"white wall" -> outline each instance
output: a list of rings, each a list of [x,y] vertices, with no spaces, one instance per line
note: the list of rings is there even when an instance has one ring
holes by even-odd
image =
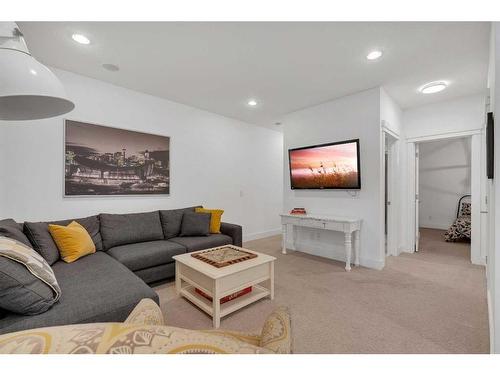
[[[403,128],[402,111],[395,101],[387,94],[384,88],[380,88],[380,116],[384,126],[386,127],[396,134],[401,136],[403,132]]]
[[[147,95],[67,72],[54,69],[76,106],[75,110],[64,117],[69,119],[171,136],[171,196],[137,197],[63,198],[63,117],[43,120],[20,122],[0,122],[2,137],[1,157],[4,161],[2,181],[5,197],[0,203],[2,217],[12,217],[17,220],[48,220],[83,216],[104,212],[120,213],[145,211],[181,207],[195,204],[226,209],[222,220],[242,224],[246,239],[278,232],[279,226],[279,214],[282,207],[282,180],[283,150],[281,133]]]
[[[495,353],[500,353],[500,255],[500,243],[499,232],[495,225],[500,222],[500,185],[497,180],[500,178],[500,132],[498,131],[500,100],[500,80],[496,79],[500,74],[500,23],[496,22],[492,23],[491,46],[490,53],[491,57],[488,81],[490,92],[490,110],[494,112],[496,123],[496,129],[494,137],[495,150],[494,173],[495,179],[489,183],[490,190],[489,203],[490,231],[487,268],[488,268],[488,294],[489,300],[491,332],[492,333],[491,344],[491,350]]]
[[[384,267],[384,259],[380,245],[381,241],[380,220],[381,215],[380,196],[380,92],[378,88],[362,92],[289,114],[283,120],[284,127],[283,202],[284,210],[288,211],[294,207],[304,207],[311,213],[362,217],[360,260],[362,266],[378,268]],[[328,190],[291,190],[290,185],[287,149],[297,147],[346,140],[360,138],[361,168],[361,189],[355,197],[353,192]],[[345,261],[344,242],[344,235],[339,233],[300,228],[297,237],[297,249],[318,255]]]
[[[463,97],[452,100],[439,102],[414,108],[409,109],[403,112],[403,121],[405,134],[408,139],[417,138],[423,138],[426,136],[432,136],[440,134],[463,132],[481,129],[484,123],[484,116],[485,94],[477,94]]]
[[[420,158],[419,179],[420,187],[419,192],[420,196],[419,221],[420,227],[440,229],[448,229],[455,219],[458,199],[466,194],[470,194],[471,184],[471,141],[469,137],[443,140],[423,143],[419,145]]]

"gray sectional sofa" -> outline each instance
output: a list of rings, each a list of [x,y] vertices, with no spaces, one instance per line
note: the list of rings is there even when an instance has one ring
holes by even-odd
[[[52,222],[61,225],[66,225],[75,220],[87,229],[96,246],[96,253],[84,257],[72,263],[66,263],[59,259],[59,253],[48,230],[48,222],[18,224],[11,219],[0,220],[0,235],[8,236],[32,246],[51,265],[62,291],[60,299],[47,311],[38,315],[22,315],[0,310],[0,334],[45,326],[97,322],[123,321],[142,298],[150,298],[159,303],[158,296],[148,284],[175,276],[175,264],[172,258],[175,255],[227,244],[242,245],[242,228],[237,224],[221,223],[221,234],[212,234],[205,236],[181,237],[180,233],[183,214],[187,211],[194,211],[195,207],[180,209],[128,214],[102,214],[85,218]]]

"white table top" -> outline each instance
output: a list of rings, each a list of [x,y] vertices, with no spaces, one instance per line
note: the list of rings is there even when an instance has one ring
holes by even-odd
[[[272,256],[247,249],[238,247],[239,249],[259,255],[255,258],[251,259],[223,267],[218,268],[193,257],[192,254],[203,252],[209,250],[207,249],[179,255],[173,256],[174,260],[183,264],[213,279],[217,279],[223,277],[266,263],[274,261],[276,258]]]
[[[342,216],[332,215],[309,214],[297,214],[283,213],[285,214],[280,214],[281,217],[286,217],[299,218],[317,220],[331,221],[342,222],[351,222],[349,223],[361,222],[360,218]]]

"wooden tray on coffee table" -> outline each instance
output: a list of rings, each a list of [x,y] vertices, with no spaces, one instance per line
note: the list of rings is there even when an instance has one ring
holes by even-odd
[[[226,245],[204,251],[191,254],[191,256],[215,267],[220,268],[224,267],[247,260],[255,258],[259,255],[245,251],[238,247],[230,245]]]

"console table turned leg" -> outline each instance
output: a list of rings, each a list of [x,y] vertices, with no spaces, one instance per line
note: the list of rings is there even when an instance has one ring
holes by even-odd
[[[350,271],[351,269],[351,256],[352,248],[351,237],[351,233],[349,232],[345,232],[345,241],[346,261],[345,271]]]
[[[360,230],[356,230],[354,233],[354,246],[355,258],[354,262],[355,266],[359,266],[360,262],[359,258],[360,242]]]
[[[284,224],[282,226],[282,252],[283,254],[287,254],[286,250],[287,232],[287,226],[288,225]]]

